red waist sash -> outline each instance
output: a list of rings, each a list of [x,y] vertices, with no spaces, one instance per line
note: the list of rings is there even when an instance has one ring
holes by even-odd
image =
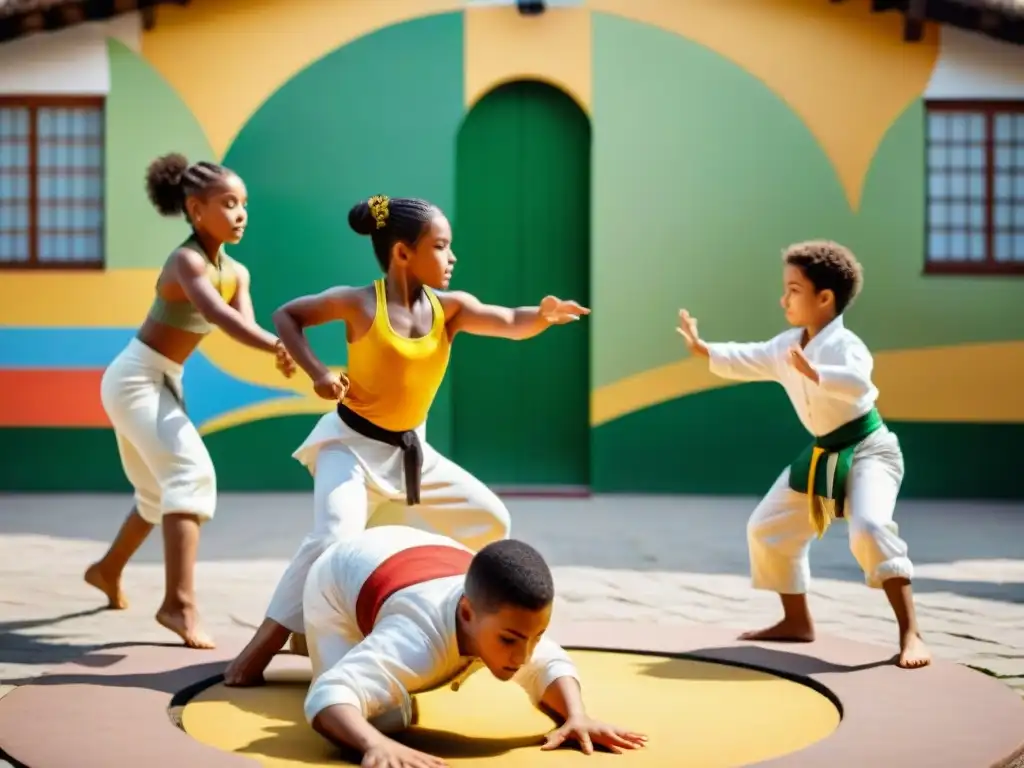
[[[367,636],[373,628],[380,610],[385,601],[399,590],[432,580],[465,574],[473,557],[473,553],[450,546],[440,545],[425,545],[405,549],[387,558],[370,574],[360,591],[356,604],[356,617],[358,626],[363,635]]]

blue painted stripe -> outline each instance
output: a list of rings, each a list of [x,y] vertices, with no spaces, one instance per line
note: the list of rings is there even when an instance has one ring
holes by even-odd
[[[135,328],[22,328],[0,327],[0,369],[41,369],[46,370],[103,369],[123,350],[135,332]],[[276,389],[240,380],[224,372],[198,351],[185,363],[184,378],[186,403],[193,422],[200,424],[234,410],[281,397],[298,397],[296,393],[286,388]],[[268,356],[267,365],[273,365],[272,359]]]
[[[136,328],[77,328],[73,327],[29,328],[0,327],[0,368],[11,369],[92,369],[105,368],[126,345],[135,332]]]
[[[215,365],[200,351],[191,356],[185,364],[183,379],[186,408],[194,423],[201,426],[208,421],[240,408],[252,406],[269,400],[287,397],[299,397],[293,390],[272,388],[238,379],[226,373]],[[281,449],[290,453],[296,446],[290,447],[286,446]],[[273,365],[273,361],[268,354],[267,365]]]

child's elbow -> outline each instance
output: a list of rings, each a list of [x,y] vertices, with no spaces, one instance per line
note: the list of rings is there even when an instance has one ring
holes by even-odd
[[[271,315],[271,322],[274,328],[278,331],[278,336],[280,334],[282,326],[286,325],[290,326],[294,324],[294,320],[287,308],[287,304],[275,309]]]

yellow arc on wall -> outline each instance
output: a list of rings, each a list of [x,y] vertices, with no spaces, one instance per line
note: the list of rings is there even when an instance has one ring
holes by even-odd
[[[186,6],[161,6],[158,26],[142,35],[142,54],[173,87],[201,124],[217,159],[222,159],[240,130],[263,103],[290,78],[326,54],[367,34],[414,18],[462,10],[464,3],[459,0],[352,0],[325,2],[314,0],[194,0]],[[209,58],[182,53],[195,50],[216,51],[216,74],[211,74]]]
[[[851,0],[842,3],[812,2],[805,0],[588,0],[589,8],[651,25],[698,42],[737,63],[772,89],[801,118],[822,147],[836,171],[852,210],[858,210],[866,174],[879,144],[895,119],[925,90],[938,56],[938,27],[929,23],[923,41],[909,45],[902,41],[902,15],[872,13],[870,0]],[[840,27],[845,34],[829,34]]]
[[[1019,392],[1020,382],[1024,381],[1024,342],[994,342],[899,350],[887,350],[876,353],[873,379],[880,392],[879,406],[886,418],[899,421],[1001,423],[1024,423],[1024,399]],[[594,390],[591,403],[591,424],[595,427],[634,412],[682,397],[736,384],[710,374],[705,359],[690,358],[627,377]]]
[[[552,8],[540,17],[524,17],[513,7],[479,7],[466,9],[464,13],[464,89],[467,112],[486,94],[505,83],[521,80],[537,80],[548,83],[570,95],[588,116],[592,111],[592,44],[591,13],[585,8]]]
[[[910,46],[902,42],[899,14],[872,14],[869,0],[852,0],[843,4],[809,3],[802,0],[589,0],[586,8],[553,9],[539,19],[522,19],[512,8],[469,8],[457,0],[353,0],[343,3],[317,3],[313,0],[243,2],[239,0],[195,0],[187,7],[162,7],[159,26],[142,36],[142,53],[179,94],[200,122],[217,157],[223,157],[239,130],[269,96],[299,71],[336,48],[377,30],[417,17],[463,10],[466,15],[466,98],[469,105],[492,88],[513,79],[536,78],[563,88],[589,113],[591,98],[591,11],[613,14],[658,27],[703,44],[750,71],[788,103],[820,143],[835,168],[852,209],[857,209],[867,171],[880,141],[896,117],[924,91],[938,55],[938,28],[929,24],[923,41]],[[217,49],[222,76],[212,78],[198,57],[183,57],[180,51],[195,47]],[[252,56],[253,46],[273,40],[274,56]],[[843,26],[845,35],[828,34]]]

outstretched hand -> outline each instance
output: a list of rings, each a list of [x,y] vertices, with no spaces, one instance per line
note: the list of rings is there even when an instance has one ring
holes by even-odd
[[[568,741],[574,741],[578,743],[582,752],[589,755],[593,753],[595,744],[615,753],[620,753],[624,750],[629,750],[643,748],[647,741],[647,736],[622,728],[597,721],[585,716],[567,720],[563,725],[548,734],[541,749],[545,751],[556,749]]]
[[[698,330],[698,321],[685,309],[680,309],[678,324],[676,330],[683,338],[691,352],[695,354],[708,355],[707,347],[700,337]]]
[[[442,759],[413,749],[390,739],[385,739],[365,752],[361,764],[361,768],[444,768],[449,764]]]
[[[819,374],[813,365],[806,356],[803,350],[800,346],[794,345],[789,350],[789,362],[791,366],[808,379],[817,384],[819,380]]]
[[[539,305],[540,316],[549,324],[564,324],[579,320],[581,316],[590,314],[590,309],[582,306],[577,302],[572,300],[561,300],[554,296],[546,296]]]

